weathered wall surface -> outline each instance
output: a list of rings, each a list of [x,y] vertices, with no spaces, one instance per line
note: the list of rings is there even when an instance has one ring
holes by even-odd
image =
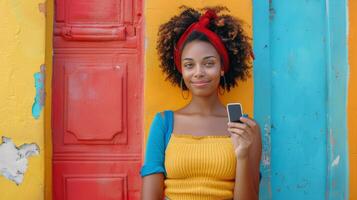
[[[0,199],[34,199],[38,200],[43,199],[44,185],[44,153],[43,149],[44,145],[44,123],[43,108],[45,99],[44,84],[46,68],[44,64],[45,52],[45,20],[44,5],[42,0],[29,1],[9,0],[0,1],[0,17],[1,21],[0,30],[0,118],[0,136],[2,136],[0,143],[0,182],[1,194]]]
[[[45,117],[44,126],[44,141],[45,173],[44,171],[45,177],[45,200],[52,200],[52,142],[51,119],[52,85],[52,81],[53,63],[52,65],[53,59],[53,39],[54,5],[54,0],[46,0],[46,26],[45,47],[46,51],[45,54],[46,76],[46,80],[45,87],[46,95],[44,111],[44,119]]]
[[[253,0],[253,28],[256,59],[254,69],[254,100],[254,112],[257,119],[264,125],[263,142],[264,147],[261,190],[261,199],[348,199],[348,165],[347,120],[346,112],[348,71],[347,54],[347,1],[343,0],[290,1],[280,0],[267,1]]]
[[[45,90],[50,94],[50,82],[45,86],[44,79],[50,80],[52,56],[51,44],[52,18],[47,19],[47,38],[45,34],[45,6],[42,1],[31,1],[5,0],[0,2],[0,66],[0,136],[4,136],[0,140],[0,177],[1,199],[44,199],[44,190],[46,186],[46,199],[51,197],[51,170],[50,99],[46,99]],[[185,104],[189,101],[182,99],[180,89],[172,86],[166,82],[158,66],[158,58],[155,50],[158,26],[175,14],[181,4],[198,8],[220,4],[227,6],[234,15],[242,19],[247,23],[246,30],[252,36],[252,1],[244,1],[213,0],[207,1],[195,0],[171,1],[149,0],[145,2],[145,85],[145,103],[144,107],[145,129],[145,140],[147,136],[147,131],[153,116],[156,112],[166,109],[176,109]],[[272,175],[272,187],[263,183],[264,191],[273,192],[277,199],[288,194],[297,193],[302,197],[323,197],[322,188],[326,188],[324,184],[320,184],[325,178],[326,168],[317,168],[323,163],[327,166],[344,166],[340,163],[346,162],[346,155],[331,155],[326,161],[319,155],[327,152],[315,151],[312,158],[317,157],[304,163],[284,162],[276,162],[280,158],[286,160],[287,156],[276,151],[301,155],[301,153],[311,156],[301,145],[306,143],[306,139],[313,144],[323,143],[319,149],[325,149],[324,145],[331,145],[329,140],[319,133],[312,132],[308,138],[301,134],[301,130],[288,136],[281,128],[287,126],[284,121],[290,118],[274,112],[275,134],[284,133],[278,138],[273,138],[273,142],[278,149],[274,150],[266,162],[276,163],[274,167],[267,169],[277,173]],[[326,59],[317,60],[319,55],[324,57],[326,52],[318,54],[311,54],[312,58],[302,49],[296,48],[305,45],[290,38],[304,38],[300,41],[307,41],[307,33],[316,33],[316,37],[325,36],[326,24],[308,27],[304,32],[284,30],[278,27],[286,27],[280,15],[294,16],[295,12],[283,12],[285,8],[292,8],[291,4],[287,5],[275,2],[267,14],[274,32],[265,36],[271,38],[275,42],[270,50],[275,54],[270,57],[274,66],[283,66],[275,69],[273,76],[274,92],[280,95],[281,88],[289,89],[288,84],[283,85],[279,84],[285,76],[277,76],[285,73],[292,77],[299,78],[296,69],[304,69],[303,80],[310,78],[316,82],[314,75],[319,68],[308,67],[312,61],[318,64],[310,66],[325,66]],[[349,24],[348,51],[349,57],[348,102],[347,113],[348,121],[350,185],[350,200],[357,200],[357,191],[353,190],[357,185],[357,92],[357,75],[354,67],[357,63],[357,59],[352,56],[356,54],[356,36],[357,15],[352,11],[357,9],[357,3],[349,0]],[[253,104],[253,77],[223,97],[223,102],[241,102],[246,113],[253,116],[253,105],[260,113],[262,109],[257,105]],[[298,118],[304,124],[308,118],[312,124],[329,111],[321,106],[320,115],[314,115],[314,112],[303,114]],[[291,172],[289,166],[296,166],[301,164],[311,168],[316,168],[319,173],[309,174],[315,178],[303,180],[311,171]],[[301,9],[311,8],[308,13],[319,14],[325,16],[322,1]],[[313,21],[300,19],[292,23],[287,23],[290,28],[309,26]],[[289,101],[290,97],[285,94],[279,99],[284,103],[274,102],[275,108],[283,106],[288,107],[294,101]],[[314,40],[310,37],[312,47],[326,47],[323,40]],[[46,16],[53,16],[53,2],[47,4],[50,9]],[[267,54],[257,51],[255,56],[261,58]],[[334,192],[346,194],[338,187],[334,189],[332,185]],[[302,88],[293,88],[302,94],[307,91]],[[316,108],[312,100],[306,102],[311,104],[312,112]],[[264,106],[267,99],[255,100]],[[46,124],[44,120],[44,104],[46,100]],[[45,155],[46,157],[46,185],[45,182]],[[328,175],[329,181],[333,180],[334,175]],[[269,64],[269,59],[264,60],[263,64]],[[47,47],[45,63],[45,39]],[[304,127],[303,132],[310,133],[308,129]],[[256,92],[262,91],[265,87],[261,87]],[[278,145],[289,141],[288,145]],[[309,193],[317,188],[317,193]],[[319,83],[323,83],[325,79],[321,78]],[[282,68],[285,64],[291,68]],[[282,49],[280,43],[286,44]],[[294,53],[293,48],[300,51]],[[287,59],[280,59],[285,55]],[[294,9],[301,8],[295,5]],[[327,134],[324,129],[322,134]],[[284,110],[278,110],[281,114]],[[46,140],[46,148],[43,141]],[[285,43],[281,40],[290,41]],[[44,129],[47,135],[45,138]]]

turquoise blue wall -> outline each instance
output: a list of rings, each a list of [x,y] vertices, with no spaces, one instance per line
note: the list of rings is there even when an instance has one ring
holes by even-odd
[[[348,199],[348,165],[346,115],[347,79],[348,74],[347,53],[347,4],[345,0],[273,0],[267,1],[253,0],[253,28],[254,50],[256,57],[254,64],[254,115],[263,128],[263,156],[261,170],[263,174],[261,185],[261,199],[305,199],[317,200],[322,199]]]

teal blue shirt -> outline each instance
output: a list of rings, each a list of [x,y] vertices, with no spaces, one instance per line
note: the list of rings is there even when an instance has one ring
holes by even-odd
[[[163,173],[166,178],[166,171],[164,165],[165,157],[165,153],[166,147],[170,139],[172,131],[173,125],[173,111],[164,111],[164,119],[161,113],[157,113],[154,118],[151,125],[148,138],[147,140],[145,158],[144,163],[140,171],[142,177],[152,174],[159,173]]]

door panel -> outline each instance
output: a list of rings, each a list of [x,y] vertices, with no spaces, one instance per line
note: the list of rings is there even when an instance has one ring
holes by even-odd
[[[98,56],[90,55],[71,55],[71,58],[66,55],[58,55],[55,59],[55,64],[53,82],[53,111],[54,153],[70,151],[91,152],[105,152],[112,153],[113,148],[116,151],[141,154],[141,147],[137,142],[139,138],[134,138],[141,134],[140,124],[136,123],[142,119],[135,113],[140,113],[141,97],[140,90],[142,81],[138,75],[139,71],[135,66],[139,65],[136,54],[116,54],[112,55],[102,55]],[[95,149],[87,144],[99,145],[97,144],[110,144],[109,146],[103,145],[96,146]],[[136,115],[128,116],[129,110]],[[129,133],[133,134],[131,139]]]
[[[112,143],[126,143],[127,139],[127,135],[123,128],[124,109],[123,100],[127,94],[123,94],[123,86],[125,82],[125,67],[123,64],[113,65],[105,65],[99,63],[85,66],[81,63],[74,66],[67,65],[65,68],[65,101],[64,105],[66,110],[65,113],[65,129],[64,144],[79,143],[109,144]]]
[[[129,199],[139,199],[139,192],[132,192],[138,190],[138,183],[141,177],[137,175],[137,168],[140,167],[140,162],[136,161],[126,161],[126,160],[110,162],[106,161],[85,161],[77,160],[75,161],[59,161],[54,163],[55,165],[54,169],[57,173],[53,182],[56,185],[62,185],[61,190],[57,190],[55,198],[60,199],[76,200],[81,199],[104,199],[108,200]]]
[[[138,48],[139,31],[142,5],[142,0],[108,0],[104,1],[96,0],[56,0],[56,10],[54,30],[54,42],[57,47],[102,47],[106,48],[111,47],[117,47]]]
[[[141,180],[139,174],[141,164],[142,140],[142,119],[143,73],[141,39],[140,29],[141,1],[123,0],[100,1],[96,0],[57,0],[54,39],[54,61],[52,85],[52,122],[53,144],[53,196],[55,200],[70,199],[102,199],[106,200],[119,199],[139,199]]]

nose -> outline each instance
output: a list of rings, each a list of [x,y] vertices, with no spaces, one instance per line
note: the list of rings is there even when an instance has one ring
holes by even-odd
[[[204,74],[205,73],[204,68],[202,65],[198,64],[197,64],[195,68],[194,75],[194,77],[202,77]]]

